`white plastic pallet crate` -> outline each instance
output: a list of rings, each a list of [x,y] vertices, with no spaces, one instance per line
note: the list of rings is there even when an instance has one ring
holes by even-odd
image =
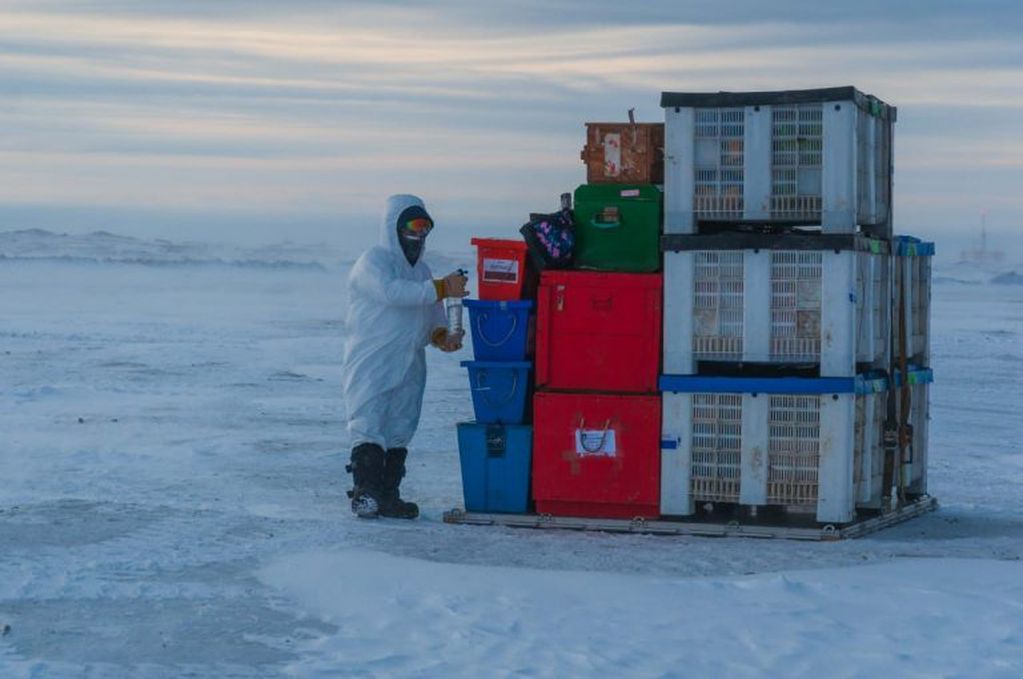
[[[806,507],[823,523],[847,523],[855,518],[857,506],[881,506],[884,417],[888,379],[882,376],[843,378],[750,378],[683,376],[664,376],[661,380],[663,395],[661,487],[661,514],[668,516],[688,516],[695,512],[697,504],[721,502],[753,506]]]
[[[894,343],[897,360],[901,346],[901,327],[900,314],[904,308],[905,316],[907,361],[920,365],[930,365],[930,350],[931,283],[932,261],[935,251],[934,243],[924,242],[912,237],[900,236],[893,240],[895,298],[893,308],[893,323]]]
[[[665,233],[697,233],[699,222],[737,222],[818,225],[826,232],[851,233],[862,227],[882,237],[891,238],[891,206],[892,136],[897,109],[850,86],[811,90],[729,93],[662,93],[661,104],[665,109]]]
[[[670,374],[696,374],[699,362],[787,364],[820,364],[820,376],[845,377],[856,376],[858,367],[887,368],[890,348],[890,256],[887,242],[856,236],[718,234],[714,235],[664,236],[664,372]]]

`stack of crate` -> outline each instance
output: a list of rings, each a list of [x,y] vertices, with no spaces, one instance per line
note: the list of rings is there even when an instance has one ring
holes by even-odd
[[[538,513],[555,515],[603,518],[653,518],[659,515],[659,451],[661,404],[658,391],[662,312],[661,254],[662,192],[658,185],[663,169],[663,124],[588,123],[588,143],[582,154],[588,168],[587,182],[574,192],[575,242],[573,269],[542,272],[537,303],[536,384],[534,427],[533,493]]]
[[[535,273],[529,265],[524,244],[520,241],[496,239],[472,239],[477,251],[477,280],[478,300],[464,300],[475,360],[461,362],[468,372],[475,417],[475,421],[458,423],[458,437],[465,504],[469,512],[524,513],[530,509],[529,495],[532,435],[531,390],[533,373],[531,335],[536,287]]]
[[[928,357],[918,352],[903,362],[893,341],[893,292],[905,276],[909,303],[930,289],[915,265],[893,266],[904,250],[934,252],[923,245],[893,240],[891,201],[893,108],[851,87],[796,91],[700,94],[664,93],[665,126],[664,319],[663,434],[661,444],[661,514],[685,517],[724,505],[740,515],[769,507],[813,515],[818,522],[845,523],[856,518],[857,508],[881,509],[894,480],[902,492],[924,492],[926,454],[916,436],[915,455],[907,452],[909,423],[926,419],[926,395],[897,403],[891,388],[929,380]],[[927,333],[926,321],[915,315],[905,327],[909,345]],[[893,439],[901,440],[901,448],[893,453]]]

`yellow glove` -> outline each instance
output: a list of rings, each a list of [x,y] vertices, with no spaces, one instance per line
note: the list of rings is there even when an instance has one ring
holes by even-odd
[[[441,279],[437,279],[433,280],[438,299],[441,300],[448,298],[461,298],[469,295],[466,289],[467,279],[460,271],[456,271]]]
[[[445,328],[436,328],[431,335],[431,344],[447,354],[461,349],[464,332],[449,334]]]

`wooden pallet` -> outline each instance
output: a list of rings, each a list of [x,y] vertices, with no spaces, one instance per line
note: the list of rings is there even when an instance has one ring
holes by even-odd
[[[883,514],[841,526],[805,527],[747,525],[731,522],[726,524],[690,521],[655,520],[634,519],[630,520],[561,517],[533,514],[525,515],[466,512],[460,509],[452,509],[443,515],[445,523],[489,526],[498,525],[526,528],[559,529],[668,535],[686,535],[716,537],[740,537],[822,541],[831,541],[858,538],[935,510],[939,505],[934,497],[925,496],[909,504]]]

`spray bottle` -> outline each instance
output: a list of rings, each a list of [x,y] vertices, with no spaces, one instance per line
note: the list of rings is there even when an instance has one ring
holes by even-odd
[[[445,300],[446,313],[447,317],[447,331],[449,335],[463,332],[463,306],[462,299],[458,297],[452,297]],[[461,268],[457,270],[460,276],[466,277],[468,272]]]

